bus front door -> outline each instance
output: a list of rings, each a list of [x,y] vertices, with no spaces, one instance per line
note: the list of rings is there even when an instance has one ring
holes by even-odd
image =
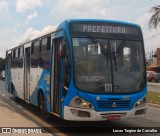
[[[62,66],[60,57],[58,55],[58,50],[61,40],[62,39],[53,39],[52,42],[52,63],[51,80],[51,112],[56,115],[59,116],[61,116],[61,94],[62,96],[61,91],[62,87],[61,83],[62,79],[62,68],[61,68]]]

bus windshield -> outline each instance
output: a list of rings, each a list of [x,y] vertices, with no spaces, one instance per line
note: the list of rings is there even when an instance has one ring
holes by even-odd
[[[131,40],[126,38],[122,39],[97,39],[93,37],[86,37],[84,38],[72,38],[73,47],[74,61],[74,73],[75,83],[76,87],[82,91],[93,93],[134,93],[139,91],[145,87],[145,69],[144,58],[143,45],[141,41]]]

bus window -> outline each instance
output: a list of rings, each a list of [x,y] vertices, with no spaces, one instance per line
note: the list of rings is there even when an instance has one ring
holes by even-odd
[[[63,90],[63,96],[67,96],[66,95],[67,92],[66,87],[68,88],[69,87],[70,79],[70,70],[71,72],[70,65],[71,67],[70,62],[70,55],[69,48],[68,44],[66,44],[67,48],[66,46],[66,54],[64,60],[64,84],[65,88]]]
[[[20,49],[20,57],[23,57],[24,53],[23,51],[24,49],[22,46]]]
[[[19,51],[18,47],[15,51],[15,58],[18,58],[19,56]]]
[[[23,67],[23,59],[24,51],[24,47],[20,47],[19,50],[19,63],[18,67],[21,68]]]
[[[13,54],[11,64],[12,69],[13,68],[17,68],[18,66],[18,62],[19,52],[18,48],[13,50]]]
[[[50,48],[51,38],[49,37],[45,37],[47,38],[42,39],[41,44],[41,51],[39,61],[39,66],[44,69],[49,69],[50,65]]]
[[[37,68],[38,66],[39,53],[40,49],[40,41],[39,40],[32,43],[32,45],[31,50],[32,48],[31,53],[31,67],[33,68]]]
[[[50,48],[51,38],[49,37],[45,37],[47,38],[42,39],[41,44],[41,52],[46,52],[44,51],[50,50]]]

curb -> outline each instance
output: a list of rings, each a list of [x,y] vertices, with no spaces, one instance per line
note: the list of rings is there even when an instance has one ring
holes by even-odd
[[[160,105],[151,103],[148,103],[148,107],[160,108]]]
[[[160,83],[155,83],[147,82],[147,86],[155,86],[160,87]]]

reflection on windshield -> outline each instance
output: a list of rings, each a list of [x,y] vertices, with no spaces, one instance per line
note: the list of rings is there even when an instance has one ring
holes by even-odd
[[[84,91],[95,93],[112,93],[113,90],[116,93],[129,93],[138,91],[143,87],[145,83],[144,78],[144,69],[144,62],[142,46],[141,42],[137,41],[132,41],[126,40],[124,44],[124,39],[120,40],[95,39],[94,41],[90,38],[74,38],[72,39],[73,45],[74,59],[75,81],[76,86],[81,90]]]

